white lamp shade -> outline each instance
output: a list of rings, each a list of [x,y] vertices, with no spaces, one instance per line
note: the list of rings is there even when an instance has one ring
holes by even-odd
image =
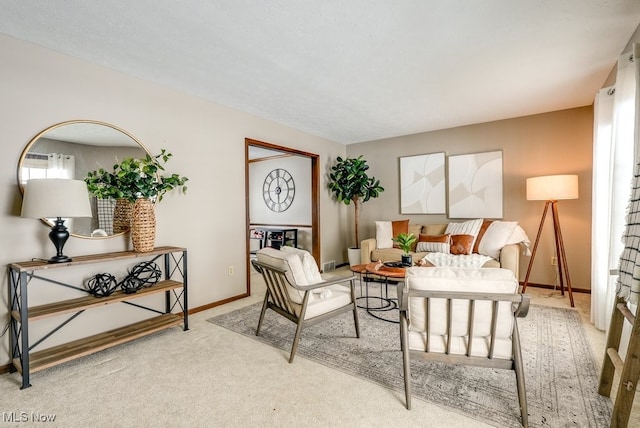
[[[31,218],[74,217],[91,217],[92,213],[89,199],[89,195],[86,183],[82,180],[60,179],[32,179],[27,181],[24,192],[21,216]]]
[[[579,195],[578,186],[578,175],[552,175],[550,176],[544,176],[528,178],[526,181],[527,200],[551,200],[574,199],[578,199]]]

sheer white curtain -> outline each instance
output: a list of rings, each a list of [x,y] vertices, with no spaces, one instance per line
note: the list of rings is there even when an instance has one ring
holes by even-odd
[[[634,45],[635,56],[628,52],[619,58],[615,87],[603,89],[596,95],[594,121],[592,218],[591,316],[591,320],[598,329],[604,330],[608,328],[615,292],[617,277],[609,272],[618,268],[620,254],[624,247],[622,239],[637,153],[635,138],[636,122],[640,71],[639,62],[632,59],[639,58],[640,45]]]
[[[47,178],[66,178],[73,179],[75,176],[75,157],[72,155],[53,153],[49,153],[48,157]]]

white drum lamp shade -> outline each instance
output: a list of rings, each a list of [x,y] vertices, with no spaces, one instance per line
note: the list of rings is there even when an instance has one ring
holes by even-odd
[[[70,235],[64,223],[63,218],[82,217],[91,217],[92,214],[86,182],[81,180],[59,179],[32,179],[27,182],[24,191],[21,217],[42,219],[47,218],[56,218],[55,224],[52,228],[49,237],[56,247],[57,255],[47,261],[51,263],[58,263],[72,261],[69,257],[63,255],[62,251],[64,244]]]
[[[578,199],[579,195],[578,186],[578,175],[551,175],[549,176],[543,176],[528,178],[526,181],[527,200],[553,200]]]

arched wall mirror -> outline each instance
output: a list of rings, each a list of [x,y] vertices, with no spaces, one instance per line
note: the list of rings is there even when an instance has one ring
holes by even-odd
[[[22,194],[27,180],[34,178],[66,178],[82,180],[86,177],[88,172],[103,168],[108,170],[125,158],[139,158],[149,154],[148,150],[134,137],[126,131],[108,123],[89,120],[74,120],[56,124],[38,133],[27,145],[23,151],[18,164],[17,177],[19,187]],[[113,232],[113,209],[116,201],[91,198],[93,217],[68,219],[66,224],[72,235],[84,238],[106,238],[124,234]],[[42,220],[50,226],[54,223],[47,219]]]

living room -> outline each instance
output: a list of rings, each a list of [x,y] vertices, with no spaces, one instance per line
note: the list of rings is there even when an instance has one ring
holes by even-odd
[[[0,71],[3,100],[1,107],[3,137],[0,141],[4,154],[1,183],[3,208],[1,236],[5,246],[0,252],[2,264],[51,256],[53,248],[47,237],[48,230],[39,221],[20,217],[21,197],[16,181],[16,170],[23,148],[39,132],[56,123],[76,119],[91,119],[111,123],[131,133],[156,155],[163,147],[174,153],[168,168],[190,177],[187,195],[169,194],[157,209],[157,245],[180,245],[189,249],[189,309],[196,311],[245,297],[248,271],[245,243],[245,137],[316,154],[321,158],[320,213],[320,263],[331,260],[344,264],[352,233],[352,210],[335,202],[325,187],[327,169],[338,156],[364,156],[386,189],[382,196],[363,205],[361,236],[375,236],[374,221],[407,218],[420,222],[425,216],[399,215],[398,157],[438,152],[450,155],[502,150],[504,171],[504,220],[518,220],[533,241],[544,203],[526,200],[525,179],[531,176],[566,173],[579,175],[581,198],[561,204],[562,228],[574,289],[590,291],[591,179],[593,128],[593,108],[591,104],[549,112],[351,144],[345,144],[180,91],[3,34],[0,39],[3,64]],[[83,314],[82,322],[67,325],[59,338],[53,337],[46,345],[53,345],[123,323],[130,313],[127,309]],[[128,237],[95,240],[70,238],[64,251],[72,256],[130,249]],[[539,254],[531,282],[547,285],[555,284],[554,268],[549,262],[553,250],[547,238]],[[8,336],[4,336],[0,348],[3,356],[0,365],[8,369],[11,354]],[[5,275],[2,284],[4,303],[0,315],[6,322],[10,318],[7,299],[9,283]],[[618,55],[640,40],[638,29],[615,50]],[[40,382],[36,378],[30,391],[2,391],[8,394],[37,393]],[[309,362],[297,364],[287,369],[295,372],[310,370]],[[429,215],[428,222],[448,222],[447,216]],[[521,256],[521,279],[530,258]],[[44,290],[43,299],[55,297],[55,292]],[[349,384],[341,379],[336,388],[349,388]],[[242,353],[250,345],[234,343]],[[601,82],[603,87],[612,83],[613,75]],[[242,370],[232,362],[229,370]],[[332,376],[328,369],[319,376]],[[214,354],[223,362],[226,355]],[[386,395],[379,392],[378,401]]]

